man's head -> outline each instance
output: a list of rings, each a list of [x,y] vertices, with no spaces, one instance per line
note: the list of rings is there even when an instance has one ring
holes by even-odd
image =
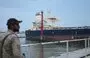
[[[9,18],[11,19],[8,19],[7,23],[8,29],[12,30],[14,32],[19,32],[19,27],[20,29],[19,23],[23,22],[22,21],[18,21],[18,20],[14,18]]]

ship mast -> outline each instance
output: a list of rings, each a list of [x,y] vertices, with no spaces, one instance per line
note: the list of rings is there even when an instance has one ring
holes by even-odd
[[[43,38],[43,11],[41,11],[41,41]]]

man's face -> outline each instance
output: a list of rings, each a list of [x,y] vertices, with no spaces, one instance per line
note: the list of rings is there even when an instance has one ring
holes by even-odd
[[[15,23],[13,27],[13,31],[15,32],[19,32],[20,27],[19,24],[20,23]]]

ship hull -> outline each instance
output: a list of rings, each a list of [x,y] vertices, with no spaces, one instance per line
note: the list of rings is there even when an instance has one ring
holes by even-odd
[[[40,40],[39,41],[41,40],[41,36],[42,36],[42,40],[45,41],[56,41],[60,40],[58,41],[63,40],[67,40],[80,39],[86,38],[90,37],[90,29],[66,29],[62,30],[43,30],[43,35],[39,35],[41,34],[41,31],[39,30],[27,30],[25,34],[26,34],[26,40],[36,41]]]

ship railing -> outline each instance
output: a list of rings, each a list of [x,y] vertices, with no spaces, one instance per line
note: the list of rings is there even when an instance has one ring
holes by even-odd
[[[61,57],[66,58],[71,58],[69,57],[76,58],[85,57],[89,55],[90,55],[90,38],[83,38],[85,39],[80,39],[68,40],[60,41],[46,42],[33,43],[21,45],[22,49],[22,53],[24,54],[25,52],[25,57],[28,58],[63,58]]]

